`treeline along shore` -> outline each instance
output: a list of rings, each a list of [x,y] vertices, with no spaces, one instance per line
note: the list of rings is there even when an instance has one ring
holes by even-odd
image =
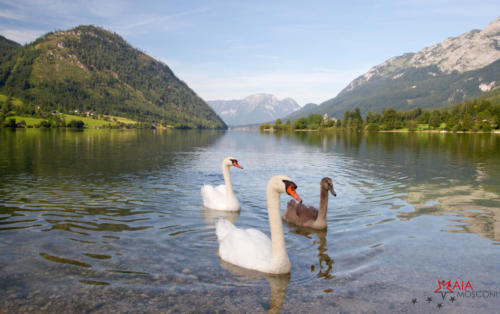
[[[312,114],[294,121],[289,120],[284,122],[279,119],[273,123],[260,124],[260,131],[295,131],[318,130],[337,130],[376,131],[438,131],[461,132],[499,132],[500,120],[500,103],[494,103],[487,99],[474,99],[451,106],[450,108],[425,110],[418,107],[407,111],[399,111],[391,108],[378,112],[368,111],[364,119],[359,108],[352,111],[345,111],[343,118],[330,118],[326,115]]]

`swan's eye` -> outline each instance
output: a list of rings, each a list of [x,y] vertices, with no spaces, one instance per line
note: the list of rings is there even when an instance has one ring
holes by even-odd
[[[240,165],[239,164],[237,160],[235,159],[230,159],[230,162],[231,160],[233,166],[239,168],[243,169],[244,168]]]
[[[290,191],[295,191],[297,189],[297,185],[294,182],[286,180],[283,180],[283,181],[285,184],[285,189],[287,192]]]

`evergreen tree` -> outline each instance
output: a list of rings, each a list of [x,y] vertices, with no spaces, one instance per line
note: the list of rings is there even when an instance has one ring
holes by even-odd
[[[438,128],[440,126],[441,122],[441,116],[439,110],[433,110],[430,115],[429,121],[429,125],[434,128]]]

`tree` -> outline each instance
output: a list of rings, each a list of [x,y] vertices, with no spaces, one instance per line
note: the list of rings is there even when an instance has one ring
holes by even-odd
[[[375,123],[378,121],[375,121],[375,116],[372,111],[373,110],[369,110],[366,117],[366,123]]]
[[[50,128],[52,126],[51,122],[47,120],[42,120],[44,121],[41,121],[39,126],[45,128]]]
[[[438,128],[440,126],[441,122],[441,116],[439,110],[433,110],[430,115],[429,121],[429,125],[434,128]]]
[[[318,129],[322,124],[323,120],[323,116],[320,114],[310,114],[308,117],[308,127],[311,129]]]
[[[414,120],[418,118],[422,113],[422,109],[419,107],[416,108],[410,111],[409,118],[412,120]]]
[[[266,124],[261,124],[259,127],[260,130],[263,131],[267,129],[271,129],[271,124],[269,123],[264,123]]]
[[[489,110],[487,109],[485,109],[477,114],[477,118],[476,118],[478,122],[489,122],[492,116]]]
[[[397,114],[395,109],[394,108],[390,108],[386,110],[384,110],[382,117],[382,121],[385,125],[385,129],[390,130],[394,129],[395,128],[396,116]]]
[[[462,130],[464,131],[468,131],[473,129],[474,123],[474,122],[470,114],[468,113],[466,113],[462,121]]]
[[[361,115],[360,108],[355,108],[355,110],[352,114],[352,116],[351,116],[353,120],[355,120],[362,121],[362,117]]]
[[[16,120],[15,118],[10,118],[12,119],[9,119],[7,123],[6,122],[5,126],[11,128],[15,128],[17,127]]]
[[[74,120],[74,119],[70,121],[66,126],[70,128],[84,128],[84,122],[81,120]]]
[[[308,125],[308,121],[307,118],[303,117],[300,117],[295,123],[294,128],[297,129],[306,129]]]
[[[342,123],[344,127],[345,128],[346,128],[350,125],[349,121],[350,115],[350,111],[348,110],[344,112],[344,118]]]
[[[427,124],[429,123],[430,115],[429,111],[423,111],[421,115],[417,118],[417,122],[421,124]]]
[[[351,124],[350,126],[354,129],[359,130],[361,130],[363,122],[363,121],[360,110],[359,108],[356,108],[355,111],[350,114],[350,118]]]
[[[335,121],[331,119],[327,119],[326,121],[323,121],[323,126],[329,128],[329,127],[333,127],[335,125]]]
[[[379,131],[379,125],[375,123],[368,123],[366,126],[366,131],[371,131],[369,132],[375,131]]]
[[[411,131],[415,131],[417,129],[417,125],[416,121],[412,120],[409,120],[407,123],[408,130]]]

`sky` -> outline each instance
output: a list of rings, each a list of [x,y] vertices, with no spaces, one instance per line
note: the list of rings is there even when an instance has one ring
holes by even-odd
[[[281,99],[288,97],[295,99],[301,106],[311,102],[318,104],[334,97],[354,79],[388,59],[409,52],[415,52],[438,43],[449,37],[455,37],[474,29],[481,29],[500,15],[500,0],[421,0],[335,1],[253,0],[249,1],[167,0],[150,1],[84,0],[0,0],[0,34],[21,44],[26,44],[50,31],[70,29],[79,25],[95,25],[119,34],[132,46],[165,63],[204,100],[220,100],[241,99],[253,93],[270,93]]]

